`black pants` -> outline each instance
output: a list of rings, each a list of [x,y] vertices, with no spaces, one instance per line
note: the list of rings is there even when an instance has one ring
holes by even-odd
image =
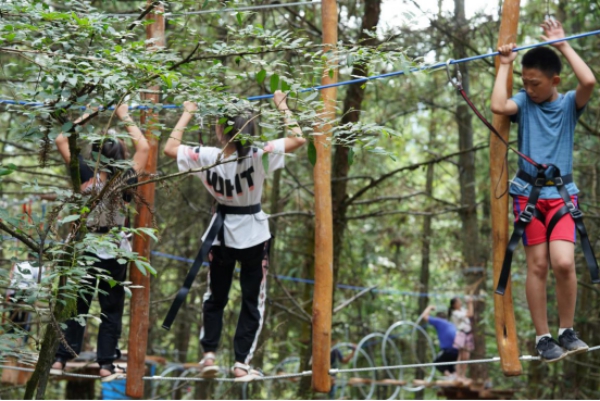
[[[458,358],[458,353],[459,353],[457,349],[451,348],[453,349],[442,349],[441,353],[437,357],[434,361],[435,363],[446,362],[456,362]],[[439,365],[435,367],[439,372],[443,373],[446,371],[453,373],[455,372],[455,364],[449,364],[447,365]]]
[[[218,347],[223,325],[223,312],[227,303],[236,261],[241,261],[240,285],[242,292],[242,303],[234,340],[234,349],[236,361],[248,364],[253,356],[263,322],[266,294],[266,280],[268,265],[269,241],[253,247],[245,249],[236,249],[223,246],[212,246],[209,256],[210,266],[208,278],[208,292],[204,295],[203,310],[203,325],[200,336],[200,341],[205,352],[215,352]]]
[[[111,288],[108,282],[101,279],[98,288],[105,293],[99,292],[98,296],[102,313],[97,342],[97,360],[100,365],[112,363],[118,356],[119,352],[117,348],[122,329],[122,319],[124,307],[125,294],[123,286],[118,284]],[[78,354],[81,352],[85,328],[72,318],[66,322],[67,327],[64,333],[65,338],[70,347]],[[94,267],[106,270],[115,281],[122,282],[126,280],[126,264],[119,264],[116,259],[100,260],[94,263]],[[93,293],[80,294],[77,299],[77,315],[89,313]],[[73,358],[72,354],[67,350],[61,342],[56,356],[62,359],[68,360]],[[94,287],[97,281],[95,269],[89,269],[88,274],[95,278],[85,279],[90,286]]]

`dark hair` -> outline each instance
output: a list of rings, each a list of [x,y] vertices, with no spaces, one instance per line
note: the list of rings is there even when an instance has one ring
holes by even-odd
[[[251,148],[250,144],[242,143],[248,141],[244,138],[240,138],[240,135],[249,136],[255,136],[256,127],[255,120],[255,116],[250,109],[234,116],[225,116],[226,120],[223,125],[224,129],[223,134],[223,140],[227,142],[231,140],[235,136],[234,142],[236,149],[239,158],[247,155]],[[227,132],[228,127],[232,128]]]
[[[457,297],[455,297],[450,300],[450,305],[448,309],[448,319],[450,319],[452,315],[452,312],[456,303],[460,299]]]
[[[554,75],[559,75],[562,69],[562,62],[556,53],[548,47],[537,47],[526,52],[522,59],[522,67],[538,69],[551,79]]]
[[[449,317],[443,312],[437,312],[436,315],[437,318],[446,319]]]
[[[92,152],[99,153],[110,162],[115,161],[126,160],[129,156],[128,152],[127,147],[122,139],[106,138],[99,142],[92,143]],[[107,166],[111,174],[114,174],[114,166]],[[101,166],[106,166],[107,163],[101,160]]]

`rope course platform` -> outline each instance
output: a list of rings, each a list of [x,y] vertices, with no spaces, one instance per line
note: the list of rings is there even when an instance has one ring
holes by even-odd
[[[376,388],[389,388],[391,392],[388,399],[404,398],[402,393],[419,391],[425,388],[436,388],[451,400],[460,397],[487,399],[510,398],[515,390],[476,389],[464,383],[444,380],[435,380],[435,366],[448,365],[448,362],[419,362],[416,352],[419,336],[423,336],[428,346],[429,358],[433,358],[435,351],[432,338],[417,322],[399,321],[390,326],[384,334],[375,332],[363,337],[356,346],[350,343],[338,343],[332,349],[355,349],[351,368],[343,369],[338,368],[330,369],[329,374],[335,379],[338,400],[347,397],[350,390],[355,389],[366,401],[376,397]],[[160,375],[143,376],[143,380],[150,382],[173,382],[173,388],[179,388],[182,383],[213,381],[219,383],[236,383],[234,378],[220,377],[213,379],[200,378],[197,364],[191,363],[169,364]],[[312,370],[299,371],[300,357],[289,357],[275,366],[271,375],[256,378],[252,382],[265,382],[286,381],[290,383],[296,383],[300,377],[312,376]],[[98,380],[102,378],[98,375],[66,371],[61,375],[52,376],[68,380]],[[496,356],[488,358],[454,362],[454,365],[490,363],[500,363],[500,357]],[[0,369],[28,372],[33,372],[34,368],[21,366],[0,365]],[[78,369],[91,368],[90,362],[69,362],[66,369]],[[424,379],[411,378],[417,369],[431,368],[431,373]],[[540,361],[540,356],[524,355],[518,358],[522,361]],[[146,362],[155,363],[165,362],[163,357],[149,358]],[[282,371],[292,364],[294,373],[286,373]],[[600,350],[599,345],[588,349],[587,353]],[[417,360],[417,363],[402,363],[403,360]],[[222,374],[228,374],[224,368]],[[175,373],[179,376],[169,376]]]

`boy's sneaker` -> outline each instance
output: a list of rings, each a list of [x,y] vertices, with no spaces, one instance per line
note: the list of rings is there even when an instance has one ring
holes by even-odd
[[[536,346],[536,348],[542,360],[548,363],[556,362],[564,358],[568,355],[558,342],[551,337],[542,337]]]
[[[589,348],[587,344],[577,337],[577,333],[571,329],[567,329],[559,337],[559,342],[561,346],[565,349],[567,355],[573,355],[587,352]]]

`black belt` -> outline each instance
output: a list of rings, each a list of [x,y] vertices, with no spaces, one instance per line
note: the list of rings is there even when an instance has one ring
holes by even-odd
[[[581,238],[582,248],[593,283],[600,284],[600,272],[583,220],[583,213],[574,205],[568,192],[564,185],[572,182],[572,173],[561,177],[559,169],[551,165],[546,169],[540,168],[535,178],[519,170],[517,176],[533,185],[526,207],[520,214],[515,224],[514,230],[507,247],[501,272],[495,293],[504,295],[509,278],[513,253],[522,237],[526,227],[531,221],[534,216],[544,223],[544,217],[536,207],[539,196],[543,187],[548,186],[555,186],[565,204],[553,217],[546,227],[548,242],[553,229],[560,219],[569,213],[574,221]],[[549,179],[546,173],[551,169],[553,173]]]
[[[534,186],[552,187],[553,186],[567,185],[568,184],[573,183],[573,175],[569,174],[562,176],[548,178],[544,175],[543,177],[538,176],[534,177],[522,170],[518,170],[516,177]]]
[[[180,308],[188,294],[195,278],[199,272],[201,266],[208,261],[208,255],[214,241],[219,234],[221,244],[224,245],[223,231],[225,216],[226,214],[245,215],[249,215],[258,213],[262,210],[260,204],[239,207],[233,206],[228,206],[219,204],[215,213],[216,217],[186,277],[183,285],[180,289],[173,302],[162,325],[164,329],[169,330]]]

